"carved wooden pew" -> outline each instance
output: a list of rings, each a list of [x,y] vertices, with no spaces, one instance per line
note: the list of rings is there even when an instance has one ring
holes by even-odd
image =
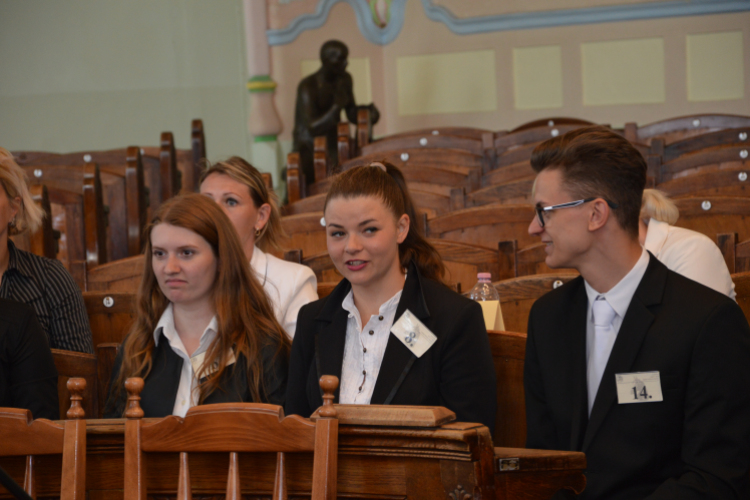
[[[746,116],[721,114],[698,114],[667,119],[640,127],[635,123],[631,122],[625,124],[625,137],[632,142],[638,142],[650,145],[654,138],[663,139],[665,144],[670,144],[694,136],[725,129],[750,126],[750,117]]]
[[[663,163],[671,162],[685,155],[691,154],[703,150],[719,146],[740,145],[748,145],[750,142],[749,138],[750,132],[750,125],[742,127],[725,129],[714,132],[705,133],[687,138],[667,145],[663,138],[653,138],[651,142],[651,154],[657,155],[661,157]]]
[[[452,413],[440,408],[389,407],[367,407],[365,414],[346,413],[337,405],[339,415],[338,490],[339,498],[395,499],[481,499],[485,500],[526,499],[549,499],[559,488],[581,492],[585,484],[583,472],[586,467],[584,453],[529,450],[513,448],[494,448],[488,429],[477,424],[450,422]],[[87,420],[87,489],[91,500],[123,499],[125,420]],[[239,456],[240,469],[239,482],[243,495],[268,497],[272,494],[275,475],[276,454],[243,454]],[[200,454],[190,458],[190,479],[195,494],[224,496],[227,487],[228,461],[221,457]],[[158,495],[174,495],[178,488],[179,454],[174,453],[149,454],[145,482],[149,492]],[[288,491],[291,496],[310,495],[313,454],[293,454],[286,457],[285,464],[288,471]],[[15,478],[23,478],[23,460],[0,459],[0,464]],[[40,474],[54,478],[56,469],[59,481],[60,461],[51,460],[40,464]],[[60,483],[44,482],[37,487],[40,495],[52,495]]]
[[[494,248],[499,241],[516,239],[521,247],[538,243],[538,238],[528,235],[528,227],[534,215],[533,206],[520,204],[516,205],[489,204],[456,211],[428,220],[426,234],[432,238],[438,238]]]

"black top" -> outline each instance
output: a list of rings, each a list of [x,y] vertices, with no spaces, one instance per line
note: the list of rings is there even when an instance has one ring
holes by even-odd
[[[11,240],[8,240],[9,262],[8,267],[2,277],[0,288],[0,298],[9,299],[31,305],[47,337],[51,348],[88,353],[93,353],[93,342],[89,322],[81,292],[68,272],[59,261],[36,255],[17,249]]]
[[[24,408],[30,410],[34,418],[59,419],[59,408],[57,386],[58,375],[50,349],[43,331],[33,311],[29,306],[0,298],[0,407]]]
[[[146,417],[164,417],[172,414],[179,385],[182,367],[184,360],[173,350],[164,334],[160,331],[160,340],[152,355],[152,368],[145,380],[140,403]],[[265,396],[259,402],[284,406],[288,366],[288,361],[283,354],[276,355],[277,347],[274,343],[265,347],[260,351],[264,370],[261,391]],[[238,355],[235,364],[227,366],[221,377],[219,389],[208,395],[203,404],[235,402],[253,402],[247,379],[247,371],[244,357]],[[121,418],[126,405],[127,395],[124,387],[117,389],[112,386],[119,375],[123,352],[121,348],[115,361],[110,383],[109,396],[104,414],[104,418]]]
[[[524,372],[528,448],[584,451],[587,461],[587,486],[580,498],[617,500],[644,499],[750,499],[750,328],[739,306],[726,296],[673,272],[651,255],[649,265],[628,307],[607,364],[589,418],[586,376],[586,349],[588,298],[581,276],[539,298],[533,306],[530,315]],[[620,404],[617,389],[617,374],[658,371],[664,401]]]
[[[459,421],[480,423],[494,430],[496,411],[496,379],[489,342],[481,309],[477,303],[455,293],[445,286],[421,276],[413,264],[409,269],[395,317],[396,322],[408,308],[438,339],[419,359],[393,335],[389,337],[370,404],[444,406],[455,412]],[[318,384],[322,375],[341,376],[345,346],[348,312],[342,308],[342,303],[351,288],[350,282],[344,278],[328,297],[303,306],[298,317],[297,328],[293,342],[285,410],[287,414],[297,414],[307,417],[322,404],[322,394]],[[338,401],[339,393],[337,389],[334,402]]]

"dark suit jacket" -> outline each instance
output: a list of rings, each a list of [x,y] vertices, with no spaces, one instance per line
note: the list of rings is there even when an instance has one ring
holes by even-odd
[[[47,339],[33,309],[27,305],[6,299],[0,299],[0,407],[24,408],[30,410],[34,418],[59,419],[59,407],[57,387],[58,375]]]
[[[532,448],[584,451],[587,457],[587,485],[581,499],[746,499],[750,493],[748,474],[750,470],[750,329],[738,305],[725,296],[673,272],[651,255],[648,268],[629,305],[599,387],[589,420],[587,413],[586,354],[586,318],[588,301],[582,277],[576,279],[540,298],[531,309],[529,324],[524,377],[527,415],[527,447]],[[615,374],[659,370],[664,402],[652,403],[618,404]]]
[[[496,411],[496,381],[489,343],[481,310],[478,304],[453,292],[445,286],[420,276],[415,266],[411,265],[395,315],[395,321],[408,309],[437,336],[437,340],[419,359],[393,335],[390,335],[370,404],[444,406],[455,412],[459,421],[481,423],[493,430]],[[308,416],[322,404],[322,394],[317,381],[323,375],[341,376],[345,344],[348,313],[340,306],[351,288],[348,280],[343,280],[328,297],[306,305],[300,310],[290,361],[290,370],[286,401],[286,413]],[[335,403],[339,395],[337,389]]]
[[[144,380],[144,387],[141,393],[140,405],[144,412],[144,417],[164,417],[172,414],[179,385],[183,360],[171,347],[166,337],[161,332],[161,338],[152,355],[153,359],[152,369]],[[219,388],[206,397],[203,404],[209,404],[233,402],[253,402],[248,383],[245,359],[241,356],[237,356],[237,361],[226,368],[222,376]],[[261,353],[264,368],[263,387],[265,391],[265,399],[257,402],[274,404],[283,406],[288,368],[286,356],[279,354],[274,361],[277,346],[265,346]],[[105,418],[122,418],[127,400],[127,394],[124,387],[114,387],[114,383],[119,375],[123,351],[121,348],[116,359],[110,383],[109,396],[105,411]]]

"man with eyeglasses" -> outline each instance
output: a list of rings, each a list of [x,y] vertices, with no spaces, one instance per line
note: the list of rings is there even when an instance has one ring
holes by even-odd
[[[750,497],[750,329],[739,307],[725,296],[673,272],[640,246],[638,239],[638,221],[647,168],[643,157],[629,142],[606,127],[588,127],[545,141],[533,151],[531,162],[537,174],[533,196],[536,212],[528,231],[546,243],[546,264],[553,268],[575,268],[582,275],[536,301],[530,313],[524,375],[527,418],[527,448],[584,451],[587,457],[587,486],[580,499],[729,499]]]

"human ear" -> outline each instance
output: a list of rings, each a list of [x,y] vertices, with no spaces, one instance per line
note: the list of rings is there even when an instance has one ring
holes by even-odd
[[[407,214],[403,214],[399,219],[396,224],[397,232],[397,240],[398,244],[402,244],[408,234],[410,226],[410,219]]]
[[[269,203],[265,203],[258,208],[258,217],[255,224],[255,230],[262,230],[268,222],[270,218],[271,211],[271,207]]]
[[[597,198],[591,202],[590,214],[588,227],[589,231],[595,231],[605,226],[611,214],[611,209],[605,200],[601,198]]]

